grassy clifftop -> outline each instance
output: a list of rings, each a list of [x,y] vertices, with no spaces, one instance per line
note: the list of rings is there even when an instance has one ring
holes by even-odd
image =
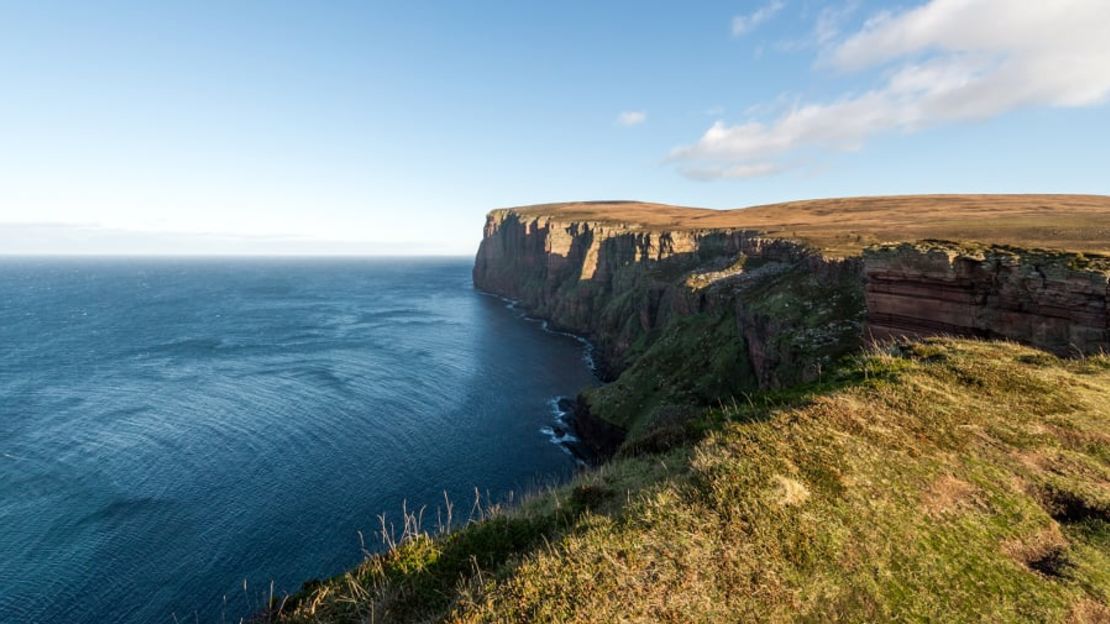
[[[764,231],[767,235],[799,240],[832,255],[852,255],[872,244],[924,239],[973,240],[988,243],[1110,254],[1110,197],[1099,195],[1027,195],[929,195],[856,197],[798,201],[729,210],[714,210],[629,201],[548,204],[511,209],[522,215],[555,217],[566,220],[633,224],[641,227],[671,230],[746,229]]]
[[[1106,621],[1110,612],[1110,362],[1104,355],[1069,361],[1009,343],[932,339],[887,347],[849,359],[809,385],[745,396],[715,408],[678,411],[628,441],[616,459],[512,510],[496,511],[456,532],[434,536],[414,529],[407,540],[346,574],[315,585],[285,604],[281,622],[728,622],[758,620]]]

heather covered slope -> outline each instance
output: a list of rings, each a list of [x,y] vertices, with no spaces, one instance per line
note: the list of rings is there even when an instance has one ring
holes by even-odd
[[[757,230],[769,236],[798,240],[820,249],[827,254],[850,255],[876,243],[937,239],[1110,254],[1110,196],[1096,195],[1022,195],[941,195],[885,196],[807,200],[729,210],[714,210],[629,201],[576,202],[530,206],[511,209],[524,216],[548,216],[565,221],[632,224],[648,229],[672,230],[742,229]]]
[[[441,537],[419,534],[343,576],[322,583],[286,603],[282,622],[602,622],[668,622],[937,620],[942,621],[1104,621],[1110,614],[1110,360],[1104,355],[1069,361],[1010,343],[931,339],[886,347],[849,360],[817,382],[791,389],[740,396],[728,405],[676,415],[657,425],[674,433],[638,447],[631,439],[613,461],[525,504]]]

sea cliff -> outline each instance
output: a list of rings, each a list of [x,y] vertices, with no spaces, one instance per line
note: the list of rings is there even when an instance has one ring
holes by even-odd
[[[599,454],[614,453],[625,433],[642,428],[662,408],[692,404],[706,405],[740,393],[787,387],[820,379],[836,361],[873,340],[940,335],[1010,339],[1064,355],[1094,354],[1110,346],[1109,259],[1061,250],[1028,250],[1010,246],[932,241],[870,244],[854,254],[836,256],[809,242],[762,229],[690,227],[672,215],[671,224],[610,219],[600,207],[594,220],[566,214],[557,207],[494,210],[488,214],[473,273],[477,288],[519,301],[531,314],[548,319],[562,329],[587,336],[596,344],[601,373],[612,384],[579,397],[577,417],[580,436]]]
[[[571,221],[545,216],[528,216],[509,209],[489,213],[474,268],[474,282],[478,288],[520,301],[532,313],[547,319],[564,329],[589,336],[599,348],[610,378],[628,366],[635,344],[679,316],[721,311],[740,302],[735,295],[755,284],[787,272],[804,272],[826,282],[858,278],[860,263],[853,259],[828,259],[796,242],[764,236],[760,231],[736,229],[692,230],[646,228],[637,224]],[[761,340],[765,328],[753,327],[748,337],[757,339],[752,354],[763,383],[775,384],[774,359],[764,356],[766,349]],[[750,325],[764,325],[771,320],[753,316]],[[749,317],[747,309],[739,309],[741,317]]]
[[[1082,254],[998,246],[976,246],[936,241],[879,245],[863,251],[869,334],[877,338],[944,334],[985,338],[1003,338],[1030,344],[1063,355],[1082,355],[1100,352],[1110,346],[1110,261],[1102,257],[1090,258]]]

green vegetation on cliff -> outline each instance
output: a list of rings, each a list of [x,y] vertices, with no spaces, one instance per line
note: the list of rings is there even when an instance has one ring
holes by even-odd
[[[633,438],[652,421],[657,408],[683,408],[712,406],[766,386],[781,387],[821,378],[839,359],[859,346],[863,312],[862,293],[851,275],[825,280],[804,267],[773,263],[761,264],[749,261],[735,277],[745,281],[718,278],[702,287],[722,302],[699,314],[677,317],[661,329],[641,335],[625,358],[633,363],[615,381],[585,393],[591,413],[628,431]],[[753,368],[752,351],[763,354],[758,363],[764,378]],[[704,274],[695,272],[684,274],[687,284]],[[745,336],[739,328],[747,328],[751,333]]]
[[[348,573],[309,587],[286,603],[279,620],[287,622],[730,622],[754,620],[863,621],[1105,621],[1110,611],[1110,356],[1066,360],[1010,343],[933,339],[892,345],[832,365],[809,384],[736,396],[713,407],[657,407],[613,460],[513,509],[495,511],[455,532],[434,537],[413,529],[408,539]],[[686,321],[708,332],[690,367],[713,366],[713,343],[728,336],[727,323],[704,317]],[[644,381],[629,390],[653,389]]]
[[[613,382],[586,392],[587,401],[593,414],[632,433],[652,419],[653,412],[660,407],[710,405],[717,401],[757,387],[757,382],[747,360],[744,338],[738,334],[734,313],[726,312],[719,315],[701,314],[677,319],[656,337],[643,336],[640,347],[643,351],[632,366]]]

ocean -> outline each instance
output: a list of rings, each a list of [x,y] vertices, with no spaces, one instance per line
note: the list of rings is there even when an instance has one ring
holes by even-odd
[[[0,622],[67,623],[233,622],[265,604],[273,582],[274,595],[295,591],[303,581],[339,573],[379,546],[380,518],[400,527],[402,507],[424,511],[425,528],[433,528],[445,495],[453,502],[455,523],[465,518],[476,499],[505,501],[572,475],[576,461],[553,436],[557,399],[596,383],[584,342],[545,329],[502,300],[479,293],[470,284],[471,259],[166,259],[10,258],[0,260]]]

